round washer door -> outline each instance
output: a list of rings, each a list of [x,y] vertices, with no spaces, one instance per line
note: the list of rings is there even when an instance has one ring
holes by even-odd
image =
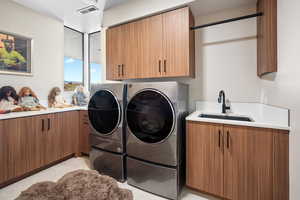
[[[158,91],[151,89],[147,89],[137,93],[128,104],[126,112],[127,119],[127,123],[130,130],[138,139],[146,143],[158,143],[164,141],[170,134],[173,130],[175,118],[174,114],[174,110],[172,105],[170,101],[165,95]]]
[[[97,132],[97,134],[103,135],[107,135],[111,134],[117,129],[121,119],[121,110],[120,105],[116,97],[111,91],[107,90],[99,90],[94,94],[90,100],[88,107],[88,113],[90,122],[92,126]]]

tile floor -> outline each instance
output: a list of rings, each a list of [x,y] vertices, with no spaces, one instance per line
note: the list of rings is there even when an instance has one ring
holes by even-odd
[[[16,198],[20,193],[22,191],[26,189],[33,184],[38,182],[45,181],[56,181],[65,174],[72,171],[79,169],[89,169],[89,163],[87,158],[72,158],[31,176],[24,179],[18,182],[1,189],[0,190],[0,200],[12,200]],[[165,200],[165,199],[149,193],[143,191],[133,187],[125,183],[119,183],[121,188],[127,188],[132,190],[135,200]],[[184,189],[181,196],[181,200],[218,200],[211,197],[207,197],[196,193],[188,189]]]

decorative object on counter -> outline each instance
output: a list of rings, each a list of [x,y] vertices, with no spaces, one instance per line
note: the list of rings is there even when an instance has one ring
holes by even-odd
[[[9,86],[3,86],[5,87],[0,88],[0,112],[1,114],[5,113],[14,112],[18,112],[23,111],[23,108],[17,105],[18,100],[19,98],[17,94],[16,95],[16,91],[13,87]]]
[[[100,175],[97,171],[91,170],[79,170],[72,172],[68,173],[58,180],[56,183],[47,181],[35,184],[30,187],[25,191],[22,192],[20,196],[15,199],[18,200],[30,200],[53,199],[60,200],[69,199],[86,200],[86,199],[109,200],[133,200],[133,195],[130,190],[126,189],[119,188],[118,184],[116,180],[108,176]]]
[[[54,87],[50,92],[48,98],[48,103],[49,107],[54,108],[63,108],[72,107],[72,105],[68,104],[64,98],[61,93],[61,91],[59,87]]]
[[[88,103],[89,98],[87,97],[89,96],[88,93],[82,85],[77,86],[72,97],[73,104],[79,106],[86,106]]]
[[[32,75],[31,56],[32,39],[17,35],[13,34],[0,32],[0,73],[4,74],[27,75]]]
[[[39,103],[39,100],[35,93],[33,92],[31,88],[27,87],[24,87],[20,90],[19,95],[19,106],[23,107],[24,111],[38,111],[42,109],[47,109]]]

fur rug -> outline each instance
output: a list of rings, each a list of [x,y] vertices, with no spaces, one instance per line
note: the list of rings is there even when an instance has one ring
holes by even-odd
[[[133,196],[131,191],[126,189],[122,189],[118,187],[116,180],[112,178],[107,176],[101,175],[96,171],[92,170],[78,170],[73,172],[68,173],[65,175],[55,183],[53,182],[43,182],[35,184],[30,187],[26,190],[21,193],[19,197],[16,198],[16,200],[133,200]]]

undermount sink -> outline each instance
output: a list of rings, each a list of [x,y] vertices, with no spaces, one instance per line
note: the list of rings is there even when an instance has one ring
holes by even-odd
[[[209,114],[200,114],[199,117],[204,118],[216,119],[231,120],[238,121],[253,122],[253,120],[251,118],[242,116],[225,115]]]

